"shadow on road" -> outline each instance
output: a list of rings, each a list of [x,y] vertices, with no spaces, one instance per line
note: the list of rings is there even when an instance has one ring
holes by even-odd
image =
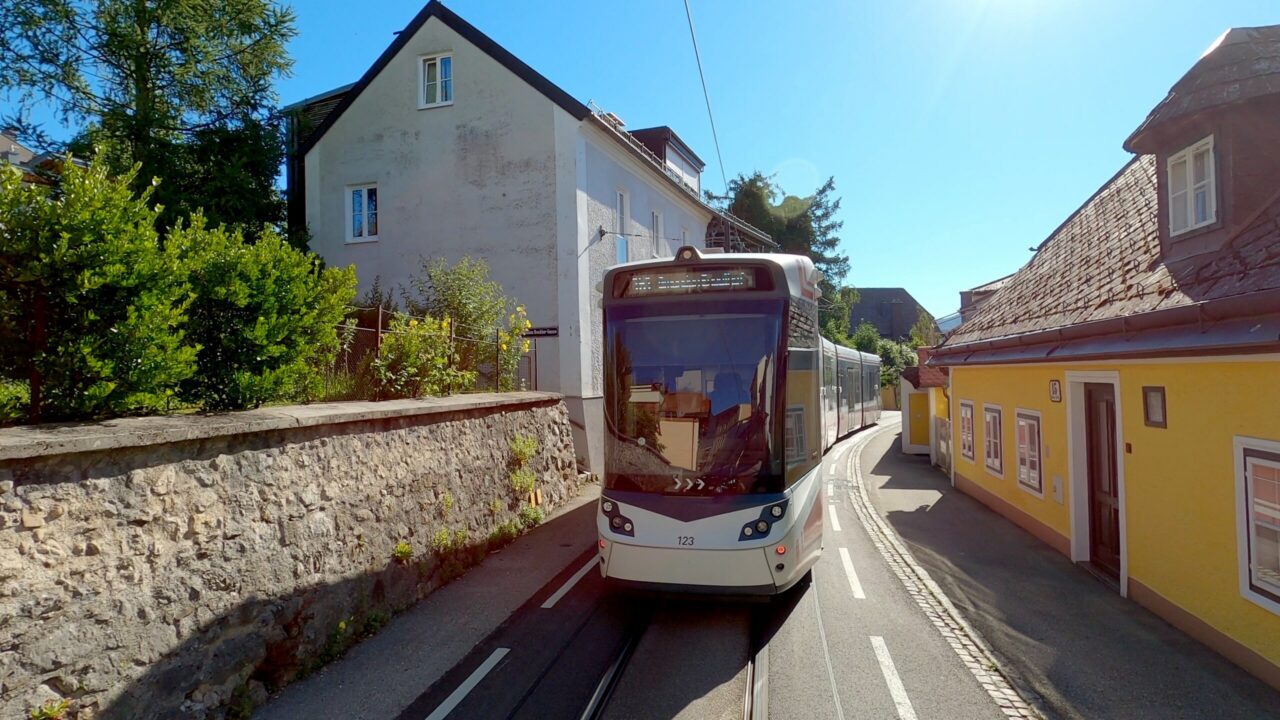
[[[244,717],[271,692],[302,679],[340,658],[346,651],[367,638],[366,645],[382,642],[389,633],[369,637],[389,622],[400,624],[413,612],[391,617],[456,579],[487,556],[506,547],[510,541],[492,542],[480,540],[442,556],[434,554],[405,563],[396,563],[334,583],[312,585],[287,596],[265,598],[251,597],[224,613],[202,624],[200,628],[135,679],[111,705],[100,709],[95,717],[107,720],[142,718],[170,719],[219,716],[226,707]],[[557,516],[517,542],[556,542],[557,527],[592,524],[595,504],[587,504]],[[329,707],[339,713],[340,702]]]
[[[1116,718],[1276,718],[1280,694],[1134,603],[1120,596],[1080,567],[970,497],[951,488],[948,479],[923,457],[900,454],[899,433],[872,442],[863,465],[869,492],[878,507],[924,567],[1015,675],[1014,681],[1040,695],[1046,710],[1057,717]]]

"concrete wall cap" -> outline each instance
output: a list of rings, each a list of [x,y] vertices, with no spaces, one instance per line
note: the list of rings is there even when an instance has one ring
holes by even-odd
[[[122,418],[93,423],[48,424],[0,429],[0,460],[8,460],[99,451],[277,430],[454,413],[491,408],[516,407],[559,401],[563,398],[559,393],[537,391],[480,393],[441,397],[376,402],[356,401],[273,407],[228,413]]]

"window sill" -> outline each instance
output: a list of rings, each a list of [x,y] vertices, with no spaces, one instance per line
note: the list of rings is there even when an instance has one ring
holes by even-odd
[[[989,465],[985,465],[984,468],[988,474],[1003,480],[1004,478],[1003,470],[995,468]]]
[[[1258,606],[1275,614],[1280,616],[1280,604],[1266,596],[1254,590],[1250,587],[1246,585],[1242,590],[1242,597]]]
[[[1202,231],[1207,231],[1219,228],[1221,225],[1216,217],[1206,222],[1184,228],[1182,230],[1174,231],[1170,228],[1170,239],[1179,239],[1185,236],[1193,236]]]
[[[355,245],[362,244],[375,243],[379,240],[377,236],[371,236],[373,237],[357,238],[348,238],[344,241],[346,245]]]
[[[453,105],[455,101],[451,100],[450,101],[431,104],[419,104],[417,110],[424,110],[444,107],[448,107]]]
[[[1042,488],[1038,490],[1019,481],[1018,483],[1018,487],[1030,495],[1044,501],[1045,496]]]

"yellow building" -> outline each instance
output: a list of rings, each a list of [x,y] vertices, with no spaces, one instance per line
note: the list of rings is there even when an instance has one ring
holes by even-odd
[[[1280,91],[1280,68],[1267,73],[1256,60],[1280,45],[1279,27],[1230,30],[1186,74],[1124,144],[1136,156],[1038,247],[1035,256],[935,349],[929,364],[948,368],[954,484],[1095,573],[1134,600],[1280,689]]]

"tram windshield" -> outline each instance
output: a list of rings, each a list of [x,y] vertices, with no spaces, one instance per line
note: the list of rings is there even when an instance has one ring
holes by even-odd
[[[609,334],[605,363],[607,425],[605,486],[612,489],[690,495],[715,495],[781,491],[781,459],[774,451],[774,413],[780,325],[780,312],[627,316],[625,307],[610,311]],[[750,303],[750,309],[761,308],[762,303]]]

